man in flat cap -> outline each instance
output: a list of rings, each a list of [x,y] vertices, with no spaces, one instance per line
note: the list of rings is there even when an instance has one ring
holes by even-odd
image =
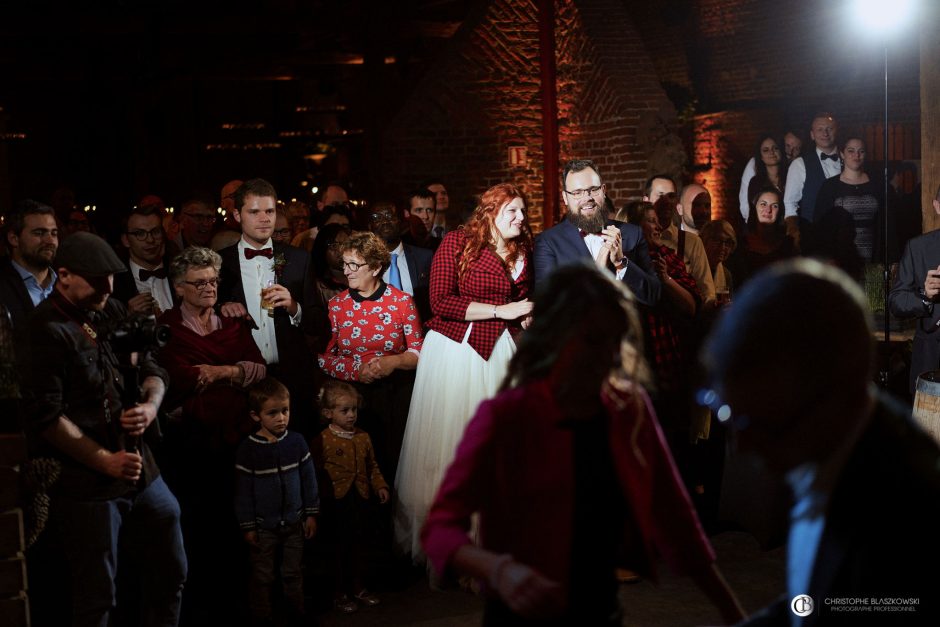
[[[114,274],[127,270],[107,242],[88,232],[77,232],[60,244],[54,265],[59,276],[53,294],[35,309],[29,325],[31,351],[25,382],[25,425],[37,451],[61,462],[61,473],[50,494],[58,530],[72,575],[72,625],[106,625],[116,604],[115,577],[119,562],[125,564],[125,551],[134,551],[145,568],[140,569],[140,625],[177,625],[186,564],[180,529],[178,503],[162,479],[143,436],[154,421],[166,387],[167,375],[146,352],[139,353],[140,391],[138,404],[122,407],[122,392],[136,382],[125,381],[107,331],[128,316],[125,306],[110,299]]]

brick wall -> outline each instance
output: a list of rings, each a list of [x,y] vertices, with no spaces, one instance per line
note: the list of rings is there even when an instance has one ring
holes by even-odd
[[[502,181],[511,181],[526,190],[530,203],[530,220],[537,229],[543,216],[541,111],[539,85],[537,7],[528,0],[495,0],[466,22],[443,57],[420,82],[401,111],[386,130],[383,143],[385,186],[406,190],[430,175],[443,179],[451,193],[451,207]],[[638,193],[652,161],[660,167],[673,167],[683,156],[669,149],[677,144],[672,129],[676,113],[659,85],[656,72],[622,2],[618,0],[568,1],[556,1],[556,49],[560,158],[562,162],[574,157],[595,159],[609,187],[611,197],[618,205]],[[509,166],[509,147],[525,146],[528,163],[517,167]]]

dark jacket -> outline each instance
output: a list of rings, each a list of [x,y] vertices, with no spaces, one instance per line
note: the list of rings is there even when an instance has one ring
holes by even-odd
[[[126,481],[111,478],[77,462],[45,442],[40,434],[63,414],[86,435],[111,452],[123,448],[123,432],[119,420],[122,410],[122,394],[127,384],[124,373],[118,369],[119,359],[106,339],[105,329],[111,324],[127,318],[126,308],[116,300],[108,300],[103,311],[90,316],[73,305],[57,291],[35,309],[29,323],[29,344],[27,373],[24,379],[24,419],[27,432],[40,450],[61,460],[64,467],[56,488],[73,497],[112,498],[142,487],[160,475],[146,442],[140,441],[140,452],[144,459],[143,475],[136,487]],[[168,377],[147,352],[139,360],[141,381],[150,376],[160,377],[168,385]]]
[[[643,305],[654,306],[658,303],[662,286],[652,266],[647,244],[639,226],[608,220],[605,225],[615,225],[621,230],[623,253],[629,261],[623,280]],[[555,268],[583,260],[591,260],[591,255],[577,227],[566,220],[536,237],[534,255],[535,277],[536,283],[543,282]]]

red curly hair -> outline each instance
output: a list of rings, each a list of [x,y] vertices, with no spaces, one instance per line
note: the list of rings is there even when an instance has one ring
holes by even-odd
[[[502,207],[516,198],[521,198],[527,209],[526,198],[518,188],[509,183],[500,183],[484,192],[477,207],[463,228],[467,238],[458,266],[458,277],[463,277],[473,263],[477,260],[484,249],[488,248],[495,251],[495,246],[493,232],[495,219]],[[504,261],[507,271],[511,272],[518,258],[532,250],[532,233],[526,216],[519,236],[506,242],[509,253]]]

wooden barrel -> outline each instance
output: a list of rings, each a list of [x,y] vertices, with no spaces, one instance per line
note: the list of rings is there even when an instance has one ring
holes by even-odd
[[[913,416],[916,422],[940,444],[940,369],[922,373],[918,378],[916,383],[913,410]]]

